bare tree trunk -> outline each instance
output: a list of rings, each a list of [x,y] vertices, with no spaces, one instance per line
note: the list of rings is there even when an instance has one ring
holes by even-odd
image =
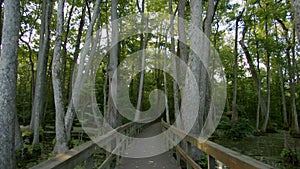
[[[190,48],[196,50],[194,49],[198,49],[198,52],[196,51],[191,50],[189,59],[188,64],[188,65],[196,80],[196,82],[200,87],[200,74],[198,74],[202,71],[200,69],[201,61],[197,53],[202,50],[202,46],[203,44],[202,39],[198,39],[200,35],[195,35],[199,32],[195,31],[198,29],[202,30],[202,0],[192,0],[190,1],[191,13],[191,21],[192,27],[189,29],[193,30],[190,39],[190,44],[191,44]],[[201,130],[200,125],[200,124],[203,119],[203,115],[200,111],[198,115],[198,119],[195,123],[191,131],[191,134],[195,134]],[[185,83],[185,87],[189,88],[190,84]],[[204,94],[203,91],[200,91],[200,98]],[[190,97],[191,98],[187,98],[189,103],[190,103],[190,99],[194,99],[195,97],[194,98]],[[184,125],[185,127],[185,123],[189,123],[190,120],[186,121],[184,121]],[[201,99],[200,101],[200,107],[204,106],[205,105],[201,105]],[[190,77],[185,77],[188,78]],[[189,89],[187,90],[190,91]]]
[[[265,49],[266,49],[267,61],[267,94],[268,98],[267,105],[267,112],[266,116],[264,120],[263,129],[262,127],[263,132],[266,132],[269,119],[270,113],[270,103],[271,99],[270,96],[271,98],[270,79],[270,57],[269,46],[266,46]],[[268,24],[267,22],[268,18],[266,17],[265,29],[266,37],[267,42],[268,40],[269,35],[268,30]]]
[[[63,69],[63,61],[61,53],[62,41],[62,35],[64,20],[63,22],[64,16],[63,12],[64,8],[64,0],[59,0],[58,4],[57,15],[56,39],[55,43],[52,68],[52,79],[54,95],[56,117],[55,120],[56,142],[55,146],[54,151],[58,153],[63,153],[67,151],[68,149],[67,144],[67,140],[65,130],[64,120],[65,114],[64,106],[63,87],[62,78],[63,78],[61,73]]]
[[[62,49],[63,47],[62,54],[62,62],[63,66],[62,73],[63,73],[62,82],[64,90],[63,89],[64,101],[69,101],[68,96],[69,92],[68,91],[70,90],[65,90],[65,88],[69,89],[68,88],[70,81],[67,82],[66,76],[67,53],[67,49],[68,37],[70,30],[70,23],[73,15],[73,11],[75,6],[76,5],[72,4],[71,8],[69,12],[68,17],[66,24],[65,38],[62,44]],[[70,74],[72,74],[72,70],[71,68]],[[73,2],[74,4],[75,0],[73,0]]]
[[[295,30],[293,30],[293,38],[292,55],[292,59],[288,59],[290,70],[290,87],[291,101],[292,113],[293,121],[292,126],[297,134],[300,134],[299,128],[298,117],[296,103],[295,85],[295,73],[296,61],[295,54],[296,56],[295,49],[295,43],[296,45],[295,38]]]
[[[282,100],[281,98],[283,109],[284,125],[285,128],[288,128],[287,110],[286,105],[285,91],[284,87],[283,72],[281,65],[279,65],[279,72],[280,84],[281,94]]]
[[[147,33],[145,39],[144,38],[144,33],[141,34],[140,36],[141,40],[140,41],[140,50],[142,50],[141,67],[141,71],[139,79],[139,88],[138,92],[137,107],[137,112],[136,110],[134,121],[138,121],[139,120],[141,115],[140,114],[141,108],[142,106],[143,90],[144,76],[145,52],[147,37]],[[139,5],[139,1],[137,0],[137,6],[139,11],[142,16],[141,23],[143,26],[145,19],[144,14],[144,10],[145,2],[146,1],[142,0],[141,8]],[[146,25],[146,29],[148,29],[148,25]],[[142,32],[143,32],[143,30],[141,31]]]
[[[289,127],[288,117],[286,104],[286,100],[285,95],[284,86],[283,71],[281,65],[279,65],[279,69],[280,83],[281,92],[283,108],[284,123],[284,127],[287,128]],[[288,31],[289,31],[288,29],[282,21],[278,19],[276,19],[281,26],[282,28],[285,32],[285,38],[288,44],[290,44],[289,40]],[[287,58],[290,58],[290,51],[291,47],[289,45],[286,50],[286,54]],[[281,60],[282,58],[281,59],[278,55],[278,59]]]
[[[259,126],[260,122],[260,115],[261,99],[261,90],[258,90],[258,96],[257,94],[258,102],[257,106],[256,123],[256,130],[258,131],[260,130]],[[258,52],[259,46],[258,41],[256,41],[256,53],[257,69],[257,76],[259,83],[258,82],[258,86],[257,88],[261,89],[260,82],[260,59],[259,50]],[[255,30],[256,30],[256,22],[256,18],[254,18],[254,30]],[[254,32],[255,39],[257,39],[257,35],[255,31]]]
[[[300,43],[300,0],[291,0],[292,5],[294,10],[293,13],[294,11],[294,20],[295,28],[298,40],[299,45]]]
[[[244,42],[245,32],[246,34],[247,27],[245,26],[243,32],[243,36],[242,38],[239,42],[240,46],[242,47],[243,51],[245,54],[247,61],[247,62],[249,66],[250,72],[255,83],[256,89],[259,95],[260,99],[261,110],[263,115],[266,115],[267,111],[267,109],[265,101],[261,91],[260,85],[260,81],[258,77],[257,73],[253,64],[253,62],[249,51],[247,47]]]
[[[2,13],[3,9],[3,4],[4,0],[0,0],[0,46],[2,43],[2,35],[3,23],[3,19],[2,21],[3,18],[3,14],[2,16],[3,12]]]
[[[114,128],[118,126],[118,116],[116,108],[113,102],[112,95],[112,91],[113,93],[111,86],[112,83],[117,83],[117,78],[113,78],[113,74],[116,69],[117,69],[118,61],[118,47],[119,31],[119,27],[118,22],[115,21],[118,19],[117,12],[117,7],[118,3],[117,0],[112,0],[111,12],[112,30],[112,40],[111,44],[115,45],[111,47],[109,65],[109,85],[110,83],[109,90],[108,109],[107,115],[106,113],[105,116],[105,120]]]
[[[238,113],[236,108],[237,92],[237,78],[238,62],[238,31],[239,17],[237,17],[236,20],[235,30],[235,34],[234,51],[234,88],[232,104],[232,115],[231,119],[234,126],[237,123],[238,119]]]
[[[167,46],[165,45],[164,48],[165,48],[164,51],[164,62],[163,66],[164,72],[163,70],[164,84],[165,99],[166,115],[166,120],[169,125],[170,123],[169,107],[168,102],[168,94],[167,79],[166,69],[167,59]],[[167,40],[167,36],[165,36],[165,44],[166,44]]]
[[[72,86],[74,78],[73,75],[74,71],[77,61],[80,51],[80,46],[83,30],[84,25],[85,21],[86,11],[86,6],[85,4],[82,8],[81,16],[78,31],[76,41],[75,47],[75,51],[73,55],[74,59],[71,66],[70,75],[69,80],[70,78],[69,85],[69,90],[68,88],[69,94],[69,101],[71,100],[72,92]]]
[[[36,76],[35,92],[33,104],[32,109],[31,121],[30,126],[31,129],[34,133],[33,145],[35,145],[40,142],[39,141],[40,121],[40,120],[43,114],[44,98],[44,94],[46,75],[48,56],[49,51],[50,31],[51,12],[52,10],[52,1],[50,0],[43,0],[43,6],[42,8],[43,12],[41,20],[40,39],[39,45],[38,62]]]
[[[71,136],[71,131],[74,118],[75,114],[74,108],[73,99],[70,99],[67,111],[65,118],[65,126],[67,138],[68,142],[69,141]],[[100,0],[97,0],[95,5],[92,18],[86,34],[85,41],[88,41],[89,38],[91,38],[93,30],[95,24],[99,14]],[[73,68],[74,69],[76,62],[77,59],[79,54],[79,50],[81,35],[79,36],[78,34],[77,41],[77,45],[75,49],[79,49],[77,50],[75,50],[76,58],[74,56],[74,64],[75,64]],[[78,73],[77,76],[72,76],[72,85],[71,90],[76,90],[79,88],[73,82],[76,82],[76,80],[81,78],[81,73]],[[80,23],[79,34],[81,34],[84,23],[84,17],[85,15],[83,11],[82,15],[82,17]],[[71,98],[73,98],[73,93],[72,91]],[[85,8],[82,10],[85,11]],[[82,64],[85,62],[81,62]],[[80,58],[83,59],[85,58]],[[79,65],[82,66],[84,65]]]
[[[188,53],[187,44],[185,27],[184,23],[185,15],[185,10],[186,0],[179,0],[178,5],[178,34],[179,38],[178,45],[179,55],[182,61],[187,65],[188,63]],[[183,65],[179,65],[180,69],[181,68],[177,74],[178,79],[182,81],[184,86],[186,71]],[[184,127],[183,124],[182,117],[182,113],[179,112],[179,117],[175,113],[176,117],[176,118],[180,118],[179,123],[179,127]],[[178,108],[179,110],[179,105]]]
[[[178,90],[178,88],[177,83],[175,79],[179,80],[178,79],[178,71],[177,71],[179,67],[179,62],[178,64],[175,58],[176,57],[172,57],[173,77],[174,75],[173,84],[173,90],[174,104],[175,120],[176,118],[180,118],[179,115],[180,114],[179,109]],[[175,54],[175,48],[174,31],[174,16],[172,4],[172,0],[169,0],[170,19],[170,29],[171,43],[171,47],[170,51],[174,56]],[[170,118],[169,121],[170,123]]]
[[[2,47],[0,59],[0,124],[1,128],[0,141],[0,168],[7,169],[12,169],[16,168],[15,147],[15,125],[17,120],[16,97],[17,72],[18,58],[18,45],[20,22],[20,1],[16,0],[4,1],[4,17],[2,33]]]
[[[179,41],[179,45],[180,57],[187,65],[188,61],[188,57],[186,37],[185,27],[184,23],[185,13],[185,8],[186,0],[179,0],[178,5],[178,27]],[[183,76],[185,76],[185,70],[180,70],[181,75]],[[180,79],[184,79],[184,77],[183,78]]]

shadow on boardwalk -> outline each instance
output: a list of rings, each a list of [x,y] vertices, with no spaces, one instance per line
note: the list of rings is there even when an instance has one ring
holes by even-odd
[[[175,160],[170,152],[166,152],[161,154],[150,157],[144,158],[130,158],[124,157],[121,159],[119,165],[115,168],[118,169],[134,169],[138,168],[145,169],[151,169],[155,168],[160,169],[180,169],[180,166],[176,165],[176,161]],[[143,151],[153,151],[155,152],[162,148],[163,144],[163,140],[160,141],[156,141],[155,143],[151,143],[146,146],[147,147],[139,145],[141,144],[133,143],[131,144],[126,152],[126,154],[130,154],[130,156],[133,156],[138,157],[138,154],[143,153]],[[157,135],[162,132],[161,131],[161,127],[160,123],[155,123],[144,129],[142,133],[141,133],[136,137],[142,138],[151,137]]]

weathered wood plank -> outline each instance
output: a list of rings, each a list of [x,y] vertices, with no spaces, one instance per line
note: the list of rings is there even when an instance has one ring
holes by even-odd
[[[49,160],[43,162],[31,168],[32,169],[71,169],[86,160],[90,157],[97,151],[99,147],[98,145],[104,146],[107,142],[109,142],[115,137],[118,132],[122,132],[126,129],[135,126],[134,123],[127,123],[106,134],[99,137],[91,141],[84,143],[81,145],[70,150],[63,154],[59,154],[55,157]]]
[[[182,131],[177,129],[162,121],[162,126],[168,129],[176,135],[185,140],[191,143],[191,144],[199,149],[205,153],[213,157],[217,160],[222,162],[225,165],[233,169],[246,169],[244,168],[251,169],[274,169],[276,168],[269,165],[254,159],[247,156],[234,151],[217,144],[207,140],[202,140],[189,135],[187,135]]]
[[[176,149],[186,161],[192,168],[197,169],[201,169],[201,167],[190,157],[189,156],[182,148],[173,141],[170,137],[165,134],[167,133],[163,133],[164,135],[173,146],[175,146]]]

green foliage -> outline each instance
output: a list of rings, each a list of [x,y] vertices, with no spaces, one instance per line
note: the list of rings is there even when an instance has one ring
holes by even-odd
[[[284,159],[284,161],[293,165],[298,165],[299,163],[299,155],[296,150],[292,151],[294,150],[288,150],[284,148],[281,152],[280,156]]]
[[[73,147],[80,146],[78,145],[82,144],[82,140],[74,139],[73,138],[70,142],[71,145],[69,146]]]
[[[253,126],[250,123],[249,119],[243,118],[244,117],[239,118],[238,122],[234,125],[232,123],[229,117],[223,116],[221,119],[219,126],[217,128],[219,131],[217,133],[219,137],[226,137],[235,139],[239,139],[253,135],[253,134],[255,130]]]
[[[208,168],[208,157],[206,153],[205,155],[203,155],[200,159],[198,163],[199,164],[201,168]]]

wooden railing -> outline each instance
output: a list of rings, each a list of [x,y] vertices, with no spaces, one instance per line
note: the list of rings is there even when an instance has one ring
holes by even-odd
[[[89,141],[81,145],[70,150],[63,154],[58,154],[53,158],[43,162],[31,168],[32,169],[72,169],[81,164],[85,163],[85,168],[90,169],[94,167],[93,160],[94,162],[93,155],[100,149],[99,144],[102,148],[105,146],[107,150],[112,150],[112,153],[106,151],[106,158],[99,168],[111,168],[112,162],[114,159],[119,160],[118,156],[113,153],[117,151],[121,148],[125,148],[130,144],[130,140],[123,138],[117,137],[118,133],[122,133],[127,136],[133,136],[137,134],[141,131],[142,124],[139,124],[131,122],[123,125],[108,133],[97,138],[93,141]]]
[[[162,120],[161,122],[163,130],[170,129],[168,130],[172,132],[166,132],[169,133],[164,135],[169,142],[169,144],[173,144],[176,150],[176,159],[179,166],[180,164],[180,158],[184,159],[187,169],[195,168],[193,169],[198,169],[202,168],[191,158],[191,150],[192,146],[196,147],[203,152],[208,155],[208,169],[215,169],[216,164],[216,160],[220,161],[223,164],[233,169],[275,169],[271,166],[239,153],[226,148],[210,141],[205,141],[195,137],[187,135],[183,132],[175,127],[171,126]],[[180,147],[179,144],[175,144],[175,142],[179,143],[178,139],[182,140],[181,143],[185,148]]]

